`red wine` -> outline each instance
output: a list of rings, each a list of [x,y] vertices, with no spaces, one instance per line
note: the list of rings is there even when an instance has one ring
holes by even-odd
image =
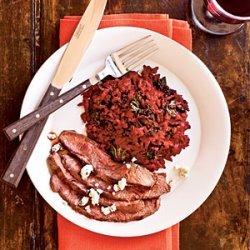
[[[230,34],[238,30],[243,27],[245,22],[250,21],[250,0],[191,0],[191,11],[193,20],[196,25],[202,30],[208,33],[216,35],[225,35]]]
[[[205,3],[207,3],[207,10],[216,18],[226,23],[233,24],[242,23],[250,20],[250,0],[205,0]]]
[[[219,5],[226,11],[231,14],[237,16],[245,17],[249,17],[250,15],[250,0],[216,0]]]

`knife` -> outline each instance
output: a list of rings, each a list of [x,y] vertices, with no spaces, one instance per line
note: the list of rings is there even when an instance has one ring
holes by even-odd
[[[51,102],[57,98],[63,86],[71,80],[75,71],[90,43],[98,27],[104,12],[107,0],[91,0],[74,33],[62,57],[54,77],[45,94],[39,106],[42,106]],[[23,174],[27,163],[33,151],[33,150],[47,120],[47,118],[35,125],[23,135],[21,142],[9,163],[2,177],[3,181],[15,187],[17,187]],[[4,131],[5,133],[10,132],[13,136],[18,132],[16,127],[8,126]],[[40,118],[40,114],[36,114],[36,118]]]

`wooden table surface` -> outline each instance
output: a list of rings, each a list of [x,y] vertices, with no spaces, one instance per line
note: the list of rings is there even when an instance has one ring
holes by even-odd
[[[229,156],[225,170],[218,184],[213,192],[203,205],[190,216],[181,222],[180,233],[180,245],[182,250],[211,249],[247,249],[249,244],[249,191],[250,187],[249,162],[249,142],[250,128],[249,124],[250,58],[250,24],[246,25],[244,29],[230,36],[218,37],[205,34],[193,26],[190,14],[190,4],[188,0],[109,0],[105,14],[130,12],[153,13],[169,13],[170,17],[188,20],[192,27],[193,35],[193,52],[211,69],[218,81],[225,95],[230,111],[232,126],[232,136]],[[40,66],[58,47],[59,20],[65,15],[82,15],[89,1],[85,0],[67,0],[63,1],[55,0],[32,0],[28,1],[10,0],[0,0],[0,106],[1,128],[12,122],[18,118],[23,97],[32,77]],[[18,189],[11,188],[4,184],[0,183],[0,250],[19,249],[57,249],[57,241],[56,214],[37,192],[26,174],[25,174]],[[9,143],[1,132],[0,161],[0,171],[2,172],[19,141]]]

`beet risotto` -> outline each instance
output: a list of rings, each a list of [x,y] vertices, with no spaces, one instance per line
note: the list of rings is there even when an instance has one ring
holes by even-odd
[[[128,162],[136,160],[136,163],[140,164],[151,170],[155,170],[160,168],[164,168],[164,159],[169,160],[183,149],[189,145],[189,137],[185,135],[185,131],[190,128],[187,118],[188,104],[186,100],[174,90],[168,87],[165,77],[161,78],[157,72],[158,68],[151,68],[148,66],[144,66],[142,73],[130,72],[119,79],[107,79],[100,84],[92,87],[83,93],[83,100],[81,104],[85,110],[81,117],[86,124],[87,133],[88,137],[99,143],[100,147],[108,153],[115,161],[122,162]]]

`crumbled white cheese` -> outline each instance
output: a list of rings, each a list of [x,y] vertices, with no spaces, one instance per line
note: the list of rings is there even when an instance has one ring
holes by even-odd
[[[103,190],[101,189],[96,189],[96,191],[100,194],[104,193],[103,192]]]
[[[49,140],[53,140],[57,138],[57,135],[55,133],[51,132],[47,135],[47,137]]]
[[[110,206],[110,210],[111,212],[115,212],[117,209],[115,203]]]
[[[111,213],[111,212],[115,212],[117,209],[115,204],[110,205],[112,206],[103,207],[102,205],[101,210],[104,215],[107,215]]]
[[[107,215],[111,213],[110,208],[108,207],[103,207],[102,205],[101,210],[104,215]]]
[[[93,166],[88,164],[89,165],[86,165],[82,168],[80,173],[83,180],[86,180],[89,176],[93,170]]]
[[[99,183],[95,183],[95,187],[99,187]]]
[[[122,178],[119,182],[118,180],[118,186],[119,190],[124,190],[127,184],[126,178]]]
[[[117,184],[114,184],[113,188],[115,192],[118,192],[119,190],[119,188]]]
[[[123,179],[119,180],[117,184],[114,184],[113,188],[115,192],[117,192],[125,189],[125,188],[127,184],[126,178],[121,178]]]
[[[61,144],[59,143],[55,144],[51,147],[51,152],[59,152],[57,151],[61,150]]]
[[[175,166],[174,168],[177,174],[180,178],[187,178],[189,174],[189,170],[186,168],[178,166]]]
[[[85,206],[89,201],[89,197],[85,196],[80,200],[79,205],[80,206]]]
[[[126,165],[127,169],[130,169],[131,168],[131,164],[127,163]]]
[[[135,162],[137,159],[138,158],[134,157],[131,159],[131,162]]]
[[[111,188],[111,186],[109,186],[108,185],[107,190],[110,190]]]
[[[116,193],[114,192],[112,192],[112,194],[114,197]]]
[[[91,202],[94,206],[95,205],[99,204],[99,200],[100,196],[99,194],[95,189],[91,188],[89,194],[90,199],[91,197]]]
[[[153,171],[158,174],[162,173],[166,174],[167,173],[167,169],[161,168],[157,169],[159,170]]]
[[[89,204],[88,206],[85,207],[85,210],[89,213],[91,213],[91,209]]]

